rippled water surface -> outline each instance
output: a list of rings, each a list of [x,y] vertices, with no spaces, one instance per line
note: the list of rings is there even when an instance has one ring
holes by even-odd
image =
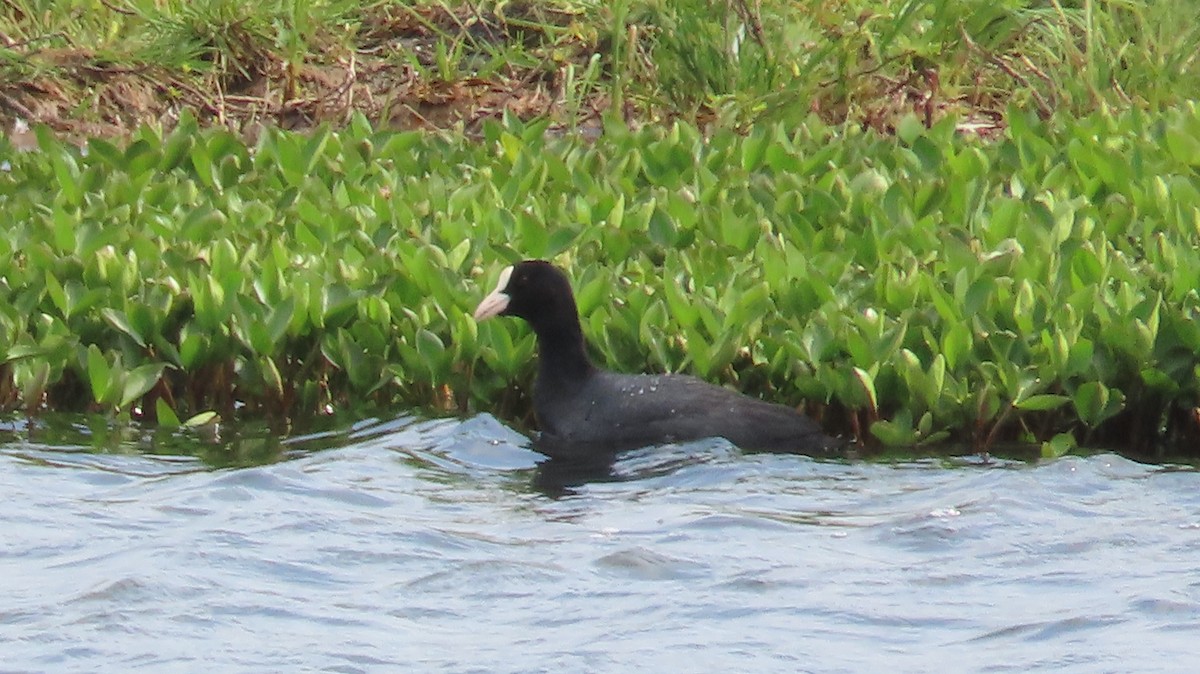
[[[191,671],[230,672],[668,672],[1195,671],[1200,640],[1200,474],[1189,468],[1143,465],[1111,455],[1028,464],[968,458],[901,463],[823,462],[797,456],[743,455],[720,440],[623,455],[606,478],[542,467],[524,439],[485,415],[464,421],[405,418],[366,423],[338,433],[285,440],[277,446],[277,464],[227,469],[146,447],[99,453],[41,439],[36,430],[10,423],[0,448],[0,670],[7,672]]]

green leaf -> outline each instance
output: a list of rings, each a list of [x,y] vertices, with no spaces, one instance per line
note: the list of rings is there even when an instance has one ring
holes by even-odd
[[[1077,388],[1073,396],[1073,402],[1081,421],[1089,427],[1094,428],[1121,410],[1124,405],[1124,396],[1119,390],[1111,389],[1100,382],[1093,381],[1084,383]]]
[[[216,180],[215,175],[215,168],[213,159],[209,154],[208,149],[203,143],[191,145],[190,154],[190,162],[197,176],[205,187],[209,189],[219,189],[219,185]]]
[[[73,253],[76,249],[80,222],[77,210],[66,210],[59,208],[55,208],[52,217],[53,233],[53,241],[58,253]]]
[[[665,247],[673,246],[677,240],[678,236],[674,220],[661,208],[651,205],[650,217],[647,226],[647,233],[650,239],[654,244]]]
[[[470,239],[464,239],[452,248],[447,255],[447,265],[449,269],[456,271],[460,271],[470,252],[472,243]]]
[[[1076,448],[1077,444],[1075,437],[1069,433],[1062,433],[1055,436],[1050,440],[1042,443],[1041,448],[1041,457],[1049,459],[1058,458],[1063,456]]]
[[[916,115],[910,113],[902,117],[896,128],[897,136],[906,144],[911,146],[916,140],[924,134],[926,130],[923,124]]]
[[[120,403],[120,408],[126,408],[133,402],[141,398],[157,384],[166,365],[165,363],[154,363],[140,366],[126,373]]]
[[[967,354],[971,352],[972,338],[970,330],[962,323],[954,323],[949,326],[943,339],[943,353],[947,366],[956,372],[961,364],[965,363]]]
[[[22,400],[27,408],[35,409],[42,404],[44,395],[50,382],[51,367],[49,363],[43,360],[37,361],[23,361],[13,368],[13,380],[20,390]]]
[[[267,324],[267,335],[272,346],[278,345],[286,334],[296,309],[296,301],[294,297],[287,298],[271,307]]]
[[[101,309],[101,314],[106,321],[118,330],[133,339],[140,347],[147,348],[147,342],[141,333],[135,328],[131,324],[124,313],[108,307]]]
[[[946,358],[941,354],[937,354],[934,358],[929,369],[929,374],[926,387],[924,390],[928,404],[933,405],[939,398],[944,388],[945,383],[946,365]]]
[[[182,365],[187,369],[192,369],[196,367],[200,364],[200,359],[209,344],[208,340],[198,332],[187,331],[186,333],[181,335],[181,340],[179,346],[179,354]]]
[[[164,173],[174,170],[184,161],[185,157],[195,161],[191,153],[194,142],[193,134],[177,128],[166,141],[159,164],[159,170]]]
[[[303,153],[304,163],[302,169],[303,175],[311,175],[316,167],[323,153],[331,134],[330,128],[326,125],[322,125],[316,132],[311,134],[304,148]]]
[[[854,377],[866,398],[867,408],[873,413],[877,412],[878,408],[878,402],[874,379],[871,374],[859,367],[854,367],[852,370]]]
[[[927,411],[923,414],[918,423],[917,430],[919,436],[927,437],[931,434],[933,419],[932,413]]]
[[[890,447],[911,446],[915,444],[919,438],[918,432],[913,428],[911,414],[905,409],[892,420],[880,420],[871,424],[870,432],[885,445]]]
[[[608,278],[602,275],[598,275],[592,280],[585,283],[576,293],[578,308],[581,316],[589,316],[596,309],[611,290]]]
[[[700,312],[693,301],[693,297],[684,291],[675,279],[664,279],[664,294],[667,306],[670,310],[671,316],[681,325],[686,328],[694,328],[700,318]]]
[[[70,319],[71,315],[71,306],[68,302],[67,296],[62,286],[48,269],[45,274],[45,279],[47,292],[50,296],[53,303],[65,319]]]
[[[159,427],[170,429],[177,428],[181,425],[179,418],[164,398],[158,397],[155,402],[155,410]]]
[[[548,257],[554,257],[569,249],[576,238],[577,234],[575,230],[568,227],[562,227],[554,230],[549,237],[546,243],[545,255]]]
[[[1168,127],[1165,131],[1165,137],[1167,148],[1176,160],[1182,163],[1195,166],[1200,165],[1200,139],[1193,134],[1175,127]]]
[[[101,404],[105,403],[105,394],[110,384],[111,374],[111,369],[103,354],[95,344],[90,344],[87,349],[86,355],[87,371],[94,402]]]
[[[614,204],[607,217],[608,225],[615,228],[620,229],[624,218],[626,202],[624,194],[619,194],[614,201]]]
[[[78,165],[68,149],[64,148],[55,141],[54,146],[48,151],[44,149],[50,159],[60,193],[68,204],[75,206],[81,204],[83,197],[83,191],[79,180],[80,172]],[[38,125],[39,134],[45,127]]]
[[[276,364],[274,359],[269,357],[264,357],[259,360],[260,370],[262,376],[263,382],[267,389],[276,395],[282,395],[283,391],[283,386],[282,377]]]
[[[418,352],[429,361],[434,361],[440,359],[445,350],[444,343],[436,334],[429,330],[422,328],[417,331],[416,348]]]
[[[750,172],[754,171],[762,165],[765,158],[767,149],[771,141],[771,135],[756,127],[745,139],[742,145],[742,151],[741,162],[743,170]]]
[[[126,161],[125,156],[122,151],[113,144],[105,140],[97,138],[92,138],[88,140],[88,153],[100,158],[110,166],[118,170],[124,171],[126,165]]]
[[[1040,394],[1031,396],[1015,403],[1014,406],[1020,410],[1031,411],[1043,411],[1056,409],[1071,400],[1068,396],[1052,394]]]
[[[183,423],[183,427],[193,428],[219,422],[220,418],[216,412],[212,411],[206,411],[197,414],[191,417]]]
[[[144,138],[139,138],[127,147],[124,154],[124,160],[128,174],[131,179],[139,179],[157,166],[160,160],[160,156],[156,146]]]

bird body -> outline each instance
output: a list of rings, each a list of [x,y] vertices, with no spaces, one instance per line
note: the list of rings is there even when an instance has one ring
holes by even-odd
[[[625,375],[604,371],[598,371],[571,392],[535,384],[534,403],[541,430],[557,443],[591,445],[608,443],[629,448],[665,443],[689,441],[712,437],[723,437],[742,449],[772,451],[826,450],[826,439],[814,422],[791,408],[758,400],[686,375]]]
[[[495,290],[482,301],[474,314],[478,321],[502,314],[523,317],[533,328],[538,339],[539,369],[533,397],[535,413],[543,435],[538,445],[553,454],[572,454],[629,449],[719,436],[746,450],[825,454],[840,444],[824,434],[814,421],[789,407],[758,400],[685,374],[620,374],[597,368],[587,356],[575,302],[567,279],[562,272],[545,261],[526,261],[505,269]]]

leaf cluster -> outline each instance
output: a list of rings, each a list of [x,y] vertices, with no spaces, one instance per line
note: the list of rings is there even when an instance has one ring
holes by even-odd
[[[504,264],[524,258],[551,258],[569,270],[596,360],[623,371],[688,371],[762,397],[801,406],[865,444],[908,445],[955,439],[985,449],[1000,441],[1114,443],[1138,447],[1197,446],[1200,285],[1200,111],[1192,104],[1153,118],[1135,110],[1052,125],[1013,108],[1007,138],[989,145],[960,136],[951,118],[928,129],[910,116],[892,139],[820,123],[761,125],[745,136],[723,129],[706,136],[687,123],[633,131],[613,122],[596,141],[547,133],[548,122],[526,124],[512,117],[485,125],[482,143],[440,134],[377,132],[359,115],[344,129],[301,134],[269,130],[252,146],[224,129],[201,130],[188,116],[166,136],[146,126],[125,148],[97,139],[78,149],[41,130],[39,151],[15,155],[1,146],[0,205],[11,224],[0,236],[0,403],[9,408],[93,409],[176,421],[206,410],[292,418],[367,403],[441,410],[491,410],[511,419],[528,418],[535,342],[520,321],[473,322],[469,314]]]

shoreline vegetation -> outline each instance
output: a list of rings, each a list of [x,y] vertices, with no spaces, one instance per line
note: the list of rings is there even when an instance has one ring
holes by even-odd
[[[982,452],[1016,441],[1055,456],[1079,446],[1115,448],[1148,456],[1197,456],[1200,439],[1200,34],[1189,2],[846,2],[709,1],[430,3],[338,1],[0,0],[0,206],[10,224],[0,239],[0,408],[25,412],[86,411],[173,427],[205,413],[286,421],[363,405],[445,412],[485,411],[528,425],[534,337],[514,322],[476,325],[469,314],[502,267],[523,258],[550,257],[569,271],[596,359],[617,371],[683,371],[804,410],[868,450],[958,443]]]
[[[1196,51],[1200,35],[1189,0],[1148,3],[1096,0],[854,0],[846,2],[750,0],[261,0],[1,0],[0,5],[0,128],[45,123],[65,138],[127,138],[146,123],[172,129],[181,111],[188,108],[202,125],[221,125],[253,143],[264,126],[295,129],[346,125],[357,111],[377,128],[448,130],[477,136],[483,123],[507,112],[523,119],[546,118],[560,131],[598,132],[606,112],[632,128],[681,120],[702,128],[801,122],[810,114],[831,125],[847,124],[891,134],[902,117],[913,113],[927,125],[953,115],[962,131],[993,139],[1002,133],[1010,105],[1034,112],[1042,119],[1137,107],[1154,110],[1195,99],[1200,75]]]

